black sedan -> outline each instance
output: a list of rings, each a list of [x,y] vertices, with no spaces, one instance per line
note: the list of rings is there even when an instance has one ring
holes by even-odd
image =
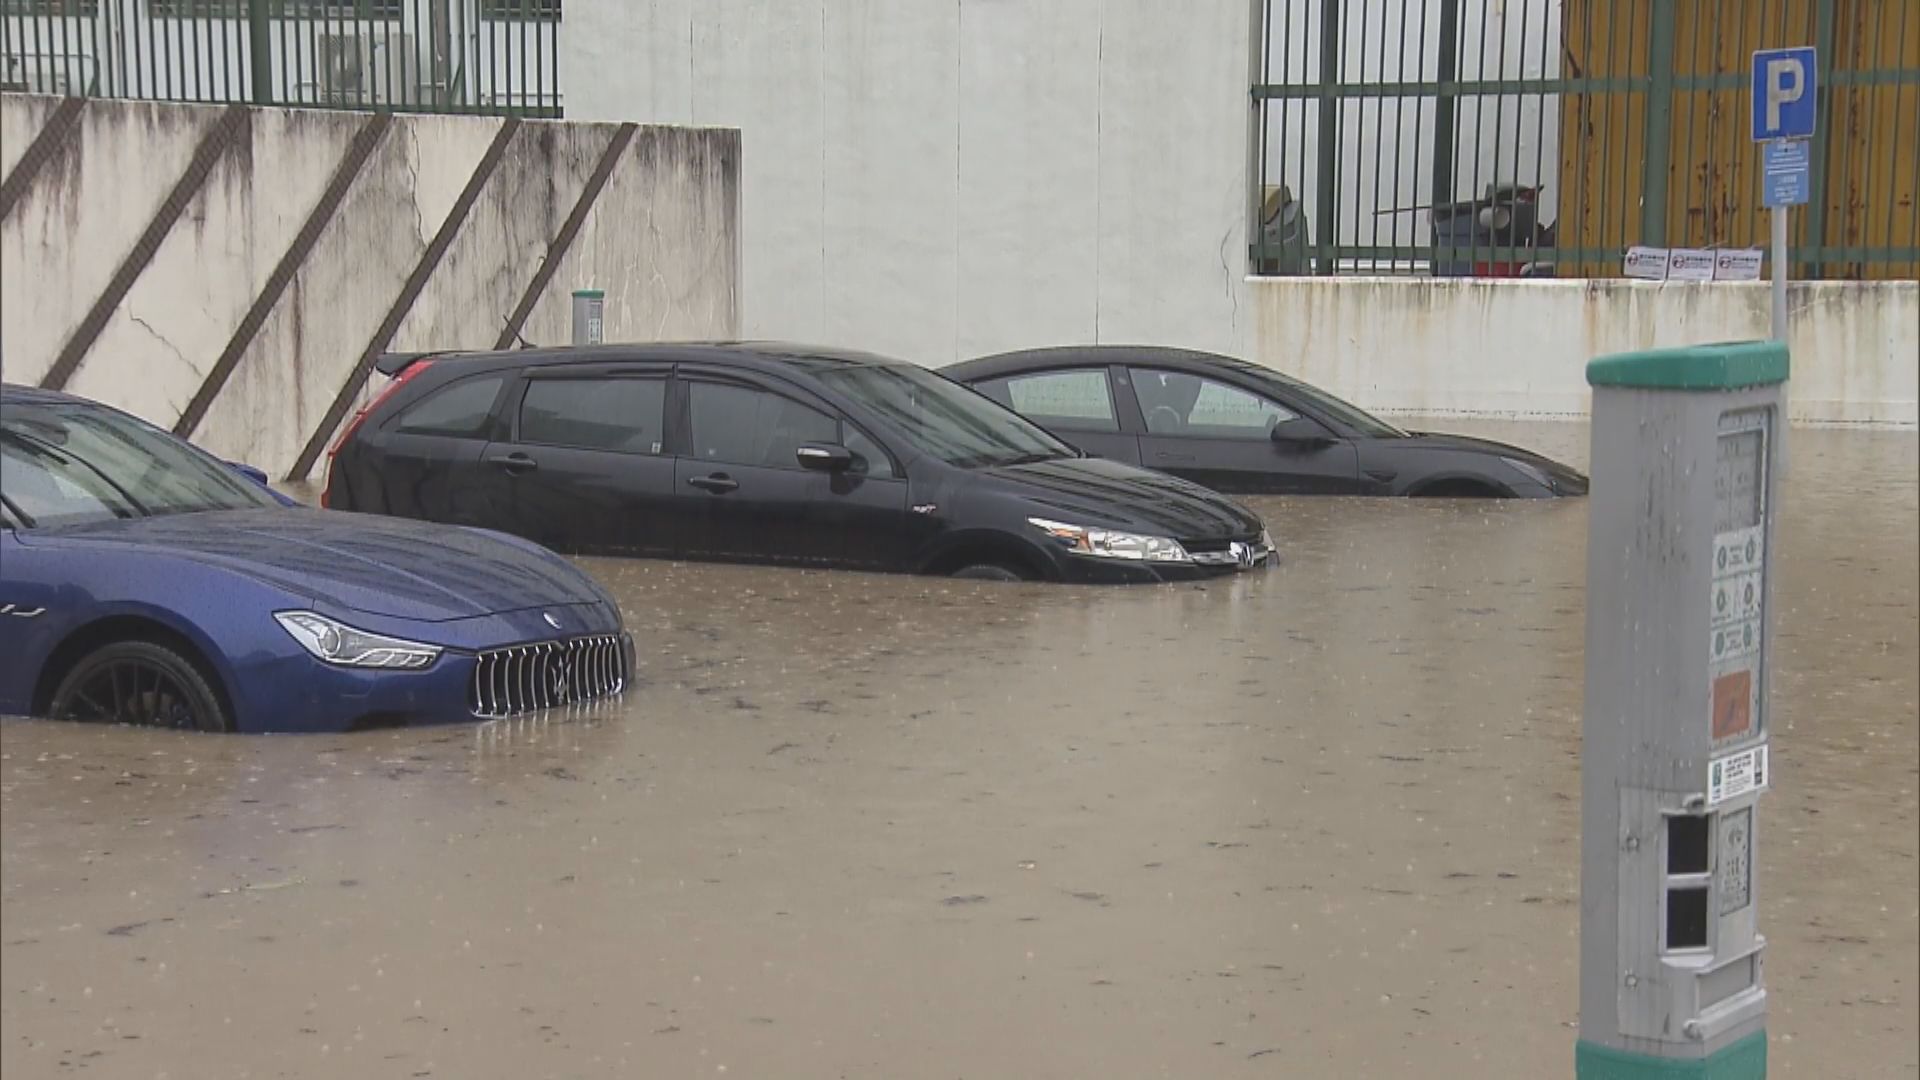
[[[493,528],[574,552],[826,565],[992,579],[1154,581],[1232,573],[1266,565],[1273,549],[1260,520],[1239,504],[1190,482],[1118,462],[1088,457],[992,401],[920,367],[863,354],[771,343],[602,346],[382,358],[379,368],[394,380],[349,426],[332,454],[324,505]]]
[[[947,367],[940,373],[986,394],[1092,454],[1167,472],[1225,492],[1546,498],[1587,493],[1587,479],[1576,470],[1519,447],[1461,436],[1405,431],[1315,387],[1258,365],[1211,353],[1161,347],[1087,346],[1040,349],[984,357]]]

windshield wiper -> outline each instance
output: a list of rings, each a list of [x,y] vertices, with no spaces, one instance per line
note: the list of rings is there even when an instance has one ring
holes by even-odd
[[[1070,455],[1055,451],[1043,451],[1024,453],[1010,458],[997,460],[995,465],[1006,466],[1013,466],[1045,462],[1059,459]]]
[[[34,528],[36,524],[35,519],[24,511],[18,504],[0,493],[0,509],[4,509],[7,515],[18,521],[20,527],[24,529]]]
[[[125,507],[110,507],[117,518],[126,518],[134,516],[152,516],[151,512],[136,499],[123,487],[95,465],[78,456],[68,454],[41,440],[19,431],[6,431],[0,433],[13,440],[29,453],[36,454],[68,467],[79,465],[95,475],[110,488],[125,502]]]

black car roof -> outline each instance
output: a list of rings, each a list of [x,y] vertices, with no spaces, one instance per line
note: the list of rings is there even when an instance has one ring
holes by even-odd
[[[802,370],[811,373],[861,366],[888,366],[904,364],[902,360],[854,350],[789,342],[741,340],[731,341],[629,343],[464,352],[419,353],[419,357],[448,362],[470,362],[477,366],[554,366],[632,362],[664,362],[705,363],[754,370]]]
[[[1089,364],[1144,363],[1172,369],[1197,372],[1222,369],[1246,372],[1264,372],[1268,370],[1245,360],[1206,351],[1176,347],[1141,345],[1068,345],[1019,350],[986,356],[956,363],[940,369],[943,376],[963,382],[1023,372],[1082,366]]]

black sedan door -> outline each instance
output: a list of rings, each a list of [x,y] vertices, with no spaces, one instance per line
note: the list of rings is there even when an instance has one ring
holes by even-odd
[[[1022,415],[1090,455],[1140,465],[1138,442],[1133,432],[1124,431],[1106,366],[1092,367],[1044,371],[985,380],[974,384],[974,389]]]
[[[850,422],[772,385],[718,374],[682,371],[687,411],[686,454],[677,463],[676,491],[687,538],[687,554],[723,559],[893,569],[905,567],[912,538],[906,483],[889,455]],[[842,472],[820,472],[800,465],[799,447],[808,444],[847,447],[854,455],[854,466]]]
[[[1128,375],[1145,427],[1139,439],[1140,463],[1231,494],[1354,493],[1360,490],[1357,449],[1312,418],[1302,416],[1265,396],[1237,386],[1193,373],[1131,366]]]
[[[588,369],[532,369],[517,400],[509,439],[488,444],[481,465],[492,472],[499,502],[507,508],[505,529],[556,549],[598,554],[671,555],[677,546],[673,527],[674,461],[668,454],[665,427],[668,368]]]

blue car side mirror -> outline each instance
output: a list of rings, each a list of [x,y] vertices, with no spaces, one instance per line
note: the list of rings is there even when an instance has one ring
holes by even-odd
[[[272,497],[283,506],[296,507],[305,505],[290,497],[271,487],[271,483],[267,475],[263,470],[247,464],[229,461],[224,463],[234,471],[265,488]]]
[[[242,463],[234,462],[225,462],[230,468],[246,477],[263,486],[270,486],[270,482],[264,471],[256,467]]]

